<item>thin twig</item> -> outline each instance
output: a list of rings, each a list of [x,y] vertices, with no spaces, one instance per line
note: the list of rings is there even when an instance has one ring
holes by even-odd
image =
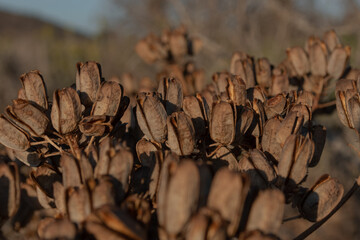
[[[90,148],[95,138],[95,136],[91,136],[91,138],[89,142],[84,151],[85,151],[86,154],[88,154]]]
[[[317,105],[314,110],[321,109],[329,107],[336,105],[336,100],[334,100],[332,101],[320,104]]]
[[[282,223],[283,223],[294,220],[298,219],[302,217],[301,215],[296,215],[298,216],[295,216],[284,219]]]
[[[360,176],[359,176],[352,187],[347,193],[333,210],[325,217],[322,220],[315,223],[310,227],[302,233],[295,238],[293,239],[296,240],[300,240],[304,239],[314,232],[315,231],[321,226],[345,204],[355,192],[359,189],[360,185]]]
[[[60,152],[63,152],[63,149],[56,144],[46,135],[45,135],[42,137],[46,140],[48,140],[46,141]]]

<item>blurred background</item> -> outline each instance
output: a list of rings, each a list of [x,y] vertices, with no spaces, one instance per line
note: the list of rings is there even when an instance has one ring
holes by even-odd
[[[119,76],[130,71],[137,79],[147,76],[155,80],[157,69],[144,63],[136,54],[134,49],[136,42],[151,32],[159,35],[163,29],[184,24],[191,36],[198,37],[203,41],[203,49],[194,59],[198,67],[205,70],[208,83],[214,72],[228,69],[232,53],[238,49],[256,57],[266,57],[275,65],[286,57],[286,47],[298,45],[302,46],[310,35],[321,36],[327,29],[334,29],[340,37],[342,43],[351,47],[351,65],[360,68],[360,0],[251,0],[233,1],[211,0],[206,1],[196,0],[69,0],[0,0],[0,104],[1,110],[14,99],[20,86],[19,75],[37,68],[43,75],[49,90],[49,96],[54,89],[70,85],[75,82],[76,63],[80,61],[95,60],[101,64],[104,78]],[[348,147],[349,143],[359,148],[359,143],[353,135],[345,133],[335,112],[324,116],[317,116],[316,121],[326,126],[328,130],[327,141],[322,159],[318,167],[309,173],[308,185],[314,183],[321,173],[327,172],[339,179],[348,190],[351,186],[354,178],[359,174],[360,164],[359,157]],[[360,239],[360,194],[358,193],[353,199],[317,232],[308,239]],[[300,220],[292,222],[285,223],[282,229],[282,238],[287,239],[292,238],[312,224]]]

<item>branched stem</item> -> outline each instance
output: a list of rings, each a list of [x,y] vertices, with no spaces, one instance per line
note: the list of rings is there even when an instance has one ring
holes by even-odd
[[[296,240],[301,240],[306,238],[320,227],[343,206],[358,189],[359,189],[360,185],[360,175],[356,180],[353,186],[341,200],[335,208],[325,217],[321,220],[315,223],[310,227],[302,233],[295,238],[293,239]]]

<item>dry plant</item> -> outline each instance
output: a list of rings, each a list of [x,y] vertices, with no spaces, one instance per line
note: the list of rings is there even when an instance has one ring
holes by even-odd
[[[184,57],[200,52],[202,44],[197,38],[191,38],[183,25],[176,29],[164,31],[161,36],[150,35],[138,42],[135,52],[148,63],[157,62],[160,69],[157,91],[149,79],[144,78],[137,87],[131,75],[125,75],[119,80],[106,81],[102,76],[100,64],[92,61],[77,64],[76,81],[75,85],[54,91],[52,101],[48,100],[45,82],[39,71],[32,71],[20,77],[22,85],[17,97],[0,117],[0,142],[6,147],[7,155],[3,155],[0,163],[1,211],[1,225],[9,220],[16,231],[31,234],[31,226],[35,225],[37,237],[44,239],[278,239],[279,229],[284,222],[303,218],[315,223],[295,239],[304,239],[329,219],[359,188],[360,178],[355,181],[353,188],[346,192],[339,181],[328,174],[322,175],[309,189],[304,186],[309,169],[318,166],[326,138],[326,128],[313,122],[313,115],[322,113],[323,108],[336,108],[342,124],[360,134],[360,99],[358,81],[359,70],[349,67],[350,47],[342,45],[334,30],[326,32],[322,38],[310,37],[304,47],[287,48],[287,58],[276,67],[265,58],[255,59],[244,52],[235,52],[230,61],[229,71],[215,73],[211,84],[204,86],[204,71],[196,68],[195,64]],[[283,219],[286,204],[291,204],[299,213],[292,218]]]

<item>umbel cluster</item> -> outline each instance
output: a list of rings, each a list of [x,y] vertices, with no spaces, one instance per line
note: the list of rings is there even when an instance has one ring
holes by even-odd
[[[137,54],[148,63],[160,62],[163,69],[158,75],[157,87],[146,77],[136,84],[131,75],[125,75],[120,79],[106,80],[102,77],[100,65],[92,61],[76,64],[76,84],[53,92],[52,97],[48,96],[44,80],[39,71],[30,71],[20,77],[22,85],[17,97],[5,110],[0,118],[0,142],[5,146],[0,165],[0,225],[7,224],[26,236],[37,236],[42,239],[172,239],[214,240],[231,239],[279,239],[278,234],[284,218],[285,204],[291,204],[303,218],[313,222],[321,221],[340,204],[345,190],[337,179],[325,174],[309,188],[303,187],[307,174],[320,160],[326,137],[326,128],[311,121],[315,113],[326,107],[336,104],[341,122],[347,127],[360,131],[360,103],[358,79],[359,70],[349,67],[350,47],[342,45],[334,30],[326,32],[322,38],[310,37],[304,47],[287,48],[287,58],[276,67],[265,58],[256,59],[242,52],[235,52],[231,58],[228,71],[213,74],[212,83],[203,86],[207,81],[203,70],[197,69],[194,63],[186,60],[201,49],[201,40],[190,38],[184,26],[173,30],[166,30],[161,36],[149,35],[136,45]]]

